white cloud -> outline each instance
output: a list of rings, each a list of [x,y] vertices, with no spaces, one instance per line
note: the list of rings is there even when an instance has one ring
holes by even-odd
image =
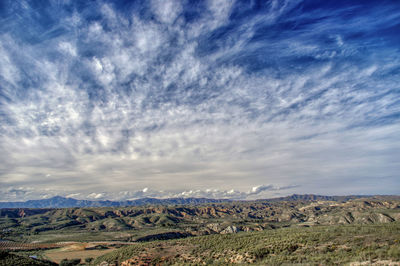
[[[69,42],[61,42],[60,41],[59,46],[60,51],[61,51],[68,54],[69,55],[74,57],[77,56],[77,51],[75,46]]]
[[[73,194],[69,194],[64,197],[68,198],[75,198],[80,196],[82,194],[80,193],[71,193]]]
[[[118,192],[86,193],[68,193],[68,191],[43,188],[36,189],[34,188],[23,188],[25,187],[15,188],[11,187],[7,189],[0,190],[4,194],[0,197],[0,201],[6,200],[9,201],[25,201],[31,199],[44,199],[56,196],[62,196],[69,198],[92,200],[111,200],[116,201],[133,200],[143,198],[157,198],[161,199],[170,198],[200,198],[223,199],[241,200],[259,198],[268,198],[275,197],[278,195],[287,195],[291,193],[294,186],[281,188],[270,185],[266,186],[260,185],[256,191],[253,189],[248,192],[245,192],[232,189],[228,190],[223,190],[215,188],[212,189],[180,191],[172,190],[156,190],[148,188],[144,188],[143,190],[122,191]]]
[[[88,195],[87,198],[92,199],[100,199],[104,197],[103,193],[92,193]]]
[[[207,6],[210,11],[211,11],[212,15],[211,30],[226,23],[229,19],[232,7],[235,1],[233,0],[211,0],[207,2]]]
[[[173,23],[182,11],[181,2],[176,0],[152,0],[151,3],[152,7],[160,22],[164,23],[169,24]]]

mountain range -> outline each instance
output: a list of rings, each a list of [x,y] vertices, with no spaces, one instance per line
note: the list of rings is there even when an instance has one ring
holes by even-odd
[[[30,200],[22,202],[0,202],[0,208],[58,208],[81,207],[118,207],[127,206],[156,205],[164,205],[187,204],[194,205],[208,203],[214,203],[225,202],[229,200],[212,199],[202,198],[170,198],[166,199],[148,198],[144,198],[132,200],[119,201],[101,200],[97,201],[91,200],[80,200],[72,198],[68,198],[59,196],[56,196],[48,199]]]
[[[59,196],[56,196],[48,199],[31,200],[20,202],[0,202],[0,208],[59,208],[82,207],[116,207],[131,206],[154,205],[196,205],[210,203],[230,202],[232,200],[226,199],[195,198],[169,198],[165,199],[151,198],[143,198],[132,200],[117,201],[103,200],[80,200],[72,198],[68,198]],[[276,198],[264,199],[262,200],[275,201],[286,201],[309,200],[319,200],[344,201],[365,197],[379,197],[377,196],[354,195],[348,196],[328,196],[308,194],[301,195],[297,194],[294,194],[289,196]]]

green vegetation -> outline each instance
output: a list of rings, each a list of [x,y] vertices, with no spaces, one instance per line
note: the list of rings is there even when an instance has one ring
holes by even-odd
[[[48,243],[66,241],[133,241],[147,236],[173,232],[178,232],[182,235],[205,235],[225,232],[228,227],[233,226],[239,231],[256,231],[296,225],[364,224],[392,222],[400,220],[400,197],[394,196],[390,197],[379,197],[359,198],[340,201],[318,200],[272,201],[236,202],[217,203],[191,206],[176,205],[164,206],[116,207],[77,208],[55,209],[0,209],[0,239],[29,243],[34,242],[43,242]]]
[[[285,228],[274,230],[267,230],[260,232],[243,233],[224,235],[213,235],[174,240],[143,243],[125,247],[97,258],[93,263],[98,264],[103,261],[112,262],[121,262],[131,259],[137,261],[150,259],[153,263],[162,261],[168,264],[200,264],[204,263],[209,264],[246,263],[267,264],[298,263],[321,264],[342,264],[350,262],[361,262],[366,261],[370,262],[382,260],[400,261],[400,223],[365,225],[345,225]]]
[[[36,259],[30,258],[26,256],[22,256],[3,251],[0,250],[0,266],[9,266],[13,265],[24,266],[49,266],[58,265],[52,262],[39,259]]]
[[[73,259],[69,260],[67,259],[63,259],[60,263],[59,265],[62,266],[72,266],[79,265],[81,263],[81,259]]]
[[[225,265],[231,263],[280,264],[285,263],[330,264],[341,264],[349,262],[400,261],[400,196],[379,196],[362,198],[343,198],[339,200],[317,198],[276,201],[267,201],[229,202],[187,206],[179,205],[161,206],[76,208],[56,209],[0,209],[0,246],[0,250],[13,251],[2,260],[8,261],[10,256],[19,256],[11,259],[30,259],[29,255],[34,255],[37,263],[40,259],[48,259],[66,265],[77,263],[73,258],[79,258],[82,263],[95,265],[104,260],[113,263],[129,260],[130,264],[216,264]]]

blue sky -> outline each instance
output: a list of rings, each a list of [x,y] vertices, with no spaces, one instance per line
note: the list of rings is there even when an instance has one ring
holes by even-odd
[[[163,197],[189,196],[246,199],[270,197],[295,193],[337,194],[400,194],[400,5],[399,1],[175,1],[169,0],[161,1],[10,1],[0,1],[0,200],[19,200],[50,197],[56,195],[93,199],[126,199],[150,196]]]

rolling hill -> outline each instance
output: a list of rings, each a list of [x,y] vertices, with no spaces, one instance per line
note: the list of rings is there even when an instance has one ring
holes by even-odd
[[[97,239],[103,239],[129,241],[140,241],[175,238],[202,235],[257,231],[292,226],[304,226],[346,224],[363,224],[388,223],[400,220],[400,197],[396,196],[353,197],[327,200],[320,197],[289,197],[279,200],[218,202],[199,204],[152,205],[140,206],[112,207],[50,208],[37,209],[25,208],[7,208],[0,209],[0,238],[13,240],[18,238],[22,235],[28,241],[32,240],[41,241],[42,236],[58,235],[58,238],[45,238],[52,241],[61,241],[65,234],[70,234],[69,240],[91,238],[96,235]]]

